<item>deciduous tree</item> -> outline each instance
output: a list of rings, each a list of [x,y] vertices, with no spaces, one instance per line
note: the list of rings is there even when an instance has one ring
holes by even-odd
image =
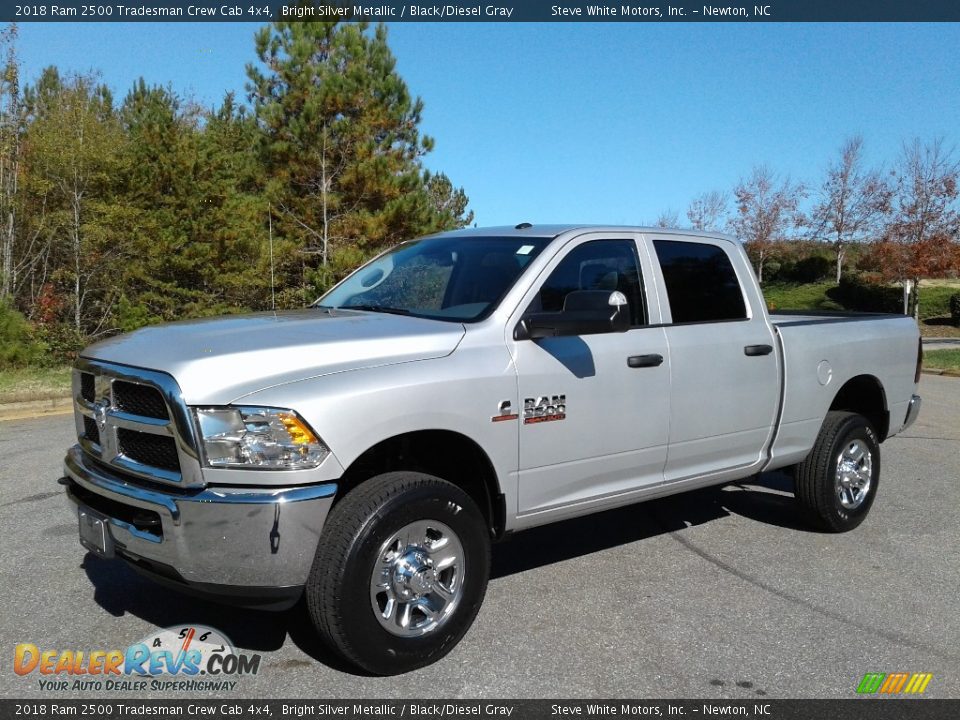
[[[718,231],[723,228],[728,209],[728,196],[723,192],[714,190],[700,195],[691,202],[686,212],[687,217],[693,229],[701,231]]]
[[[884,220],[891,210],[892,188],[880,171],[864,169],[862,136],[854,136],[842,144],[839,158],[829,166],[812,213],[811,222],[813,232],[818,236],[826,236],[833,244],[836,262],[836,282],[839,284],[848,244],[878,236]]]
[[[804,219],[798,207],[804,194],[804,187],[788,178],[780,179],[767,165],[754,166],[750,175],[739,182],[734,190],[736,214],[730,222],[730,230],[743,241],[755,264],[758,280],[762,283],[765,262],[775,253],[776,245],[786,238],[790,231],[803,225]]]
[[[53,277],[58,283],[69,287],[72,325],[78,334],[94,335],[104,330],[118,296],[115,282],[117,261],[126,246],[125,236],[124,207],[113,201],[119,170],[119,159],[125,140],[114,110],[109,91],[92,76],[78,75],[63,79],[55,69],[49,67],[25,97],[31,116],[25,139],[27,153],[25,158],[33,177],[32,190],[48,204],[47,229],[59,266]]]
[[[879,254],[883,273],[900,281],[913,280],[913,314],[919,316],[919,280],[923,277],[960,269],[952,265],[956,256],[956,245],[960,231],[960,215],[957,204],[960,193],[960,165],[951,148],[946,147],[943,140],[939,138],[926,142],[916,139],[903,145],[897,168],[893,218],[887,229],[884,246]],[[905,304],[905,313],[910,310]]]

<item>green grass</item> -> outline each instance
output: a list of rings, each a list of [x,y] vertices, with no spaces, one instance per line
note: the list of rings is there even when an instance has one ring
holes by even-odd
[[[831,282],[821,282],[823,283],[797,284],[769,283],[763,286],[763,293],[766,301],[771,311],[790,310],[818,310],[825,311],[845,309],[825,295],[828,290],[836,285]]]
[[[4,369],[0,370],[0,403],[14,402],[45,399],[69,396],[71,384],[71,369],[67,367],[56,367],[54,368],[28,368]]]
[[[960,371],[960,349],[947,349],[943,350],[935,350],[925,351],[923,364],[925,368],[932,369],[939,369],[956,371]]]

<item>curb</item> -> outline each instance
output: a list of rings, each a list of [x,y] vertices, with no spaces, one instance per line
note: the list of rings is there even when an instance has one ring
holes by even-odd
[[[946,377],[960,377],[960,371],[953,370],[949,370],[933,368],[925,368],[921,370],[923,374],[934,375]]]
[[[63,415],[73,413],[72,397],[66,396],[53,398],[0,404],[0,422],[4,421],[26,419],[48,416]]]

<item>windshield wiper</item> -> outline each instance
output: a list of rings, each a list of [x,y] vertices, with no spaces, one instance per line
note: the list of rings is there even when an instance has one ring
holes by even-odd
[[[355,305],[341,306],[337,309],[350,310],[356,310],[387,313],[401,315],[409,315],[410,311],[403,308],[397,308],[380,305],[360,304],[362,305]]]

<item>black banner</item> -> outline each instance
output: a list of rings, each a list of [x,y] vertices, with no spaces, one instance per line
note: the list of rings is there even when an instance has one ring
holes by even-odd
[[[94,717],[109,719],[152,717],[225,717],[243,720],[258,718],[402,718],[406,720],[468,719],[473,720],[552,720],[578,718],[672,718],[677,719],[727,717],[778,720],[796,720],[810,718],[840,720],[953,720],[960,715],[960,700],[912,699],[772,700],[762,699],[745,701],[711,700],[465,700],[179,700],[160,701],[150,700],[0,700],[0,718]]]
[[[691,2],[676,0],[670,3],[626,1],[590,3],[573,0],[532,0],[481,2],[466,0],[433,3],[394,0],[361,2],[319,2],[315,1],[241,0],[222,2],[215,0],[126,0],[119,2],[100,0],[39,0],[21,3],[4,0],[0,9],[0,22],[137,22],[168,21],[266,22],[276,20],[359,20],[397,22],[810,22],[960,22],[960,3],[952,0],[758,0],[748,3],[728,4]]]

